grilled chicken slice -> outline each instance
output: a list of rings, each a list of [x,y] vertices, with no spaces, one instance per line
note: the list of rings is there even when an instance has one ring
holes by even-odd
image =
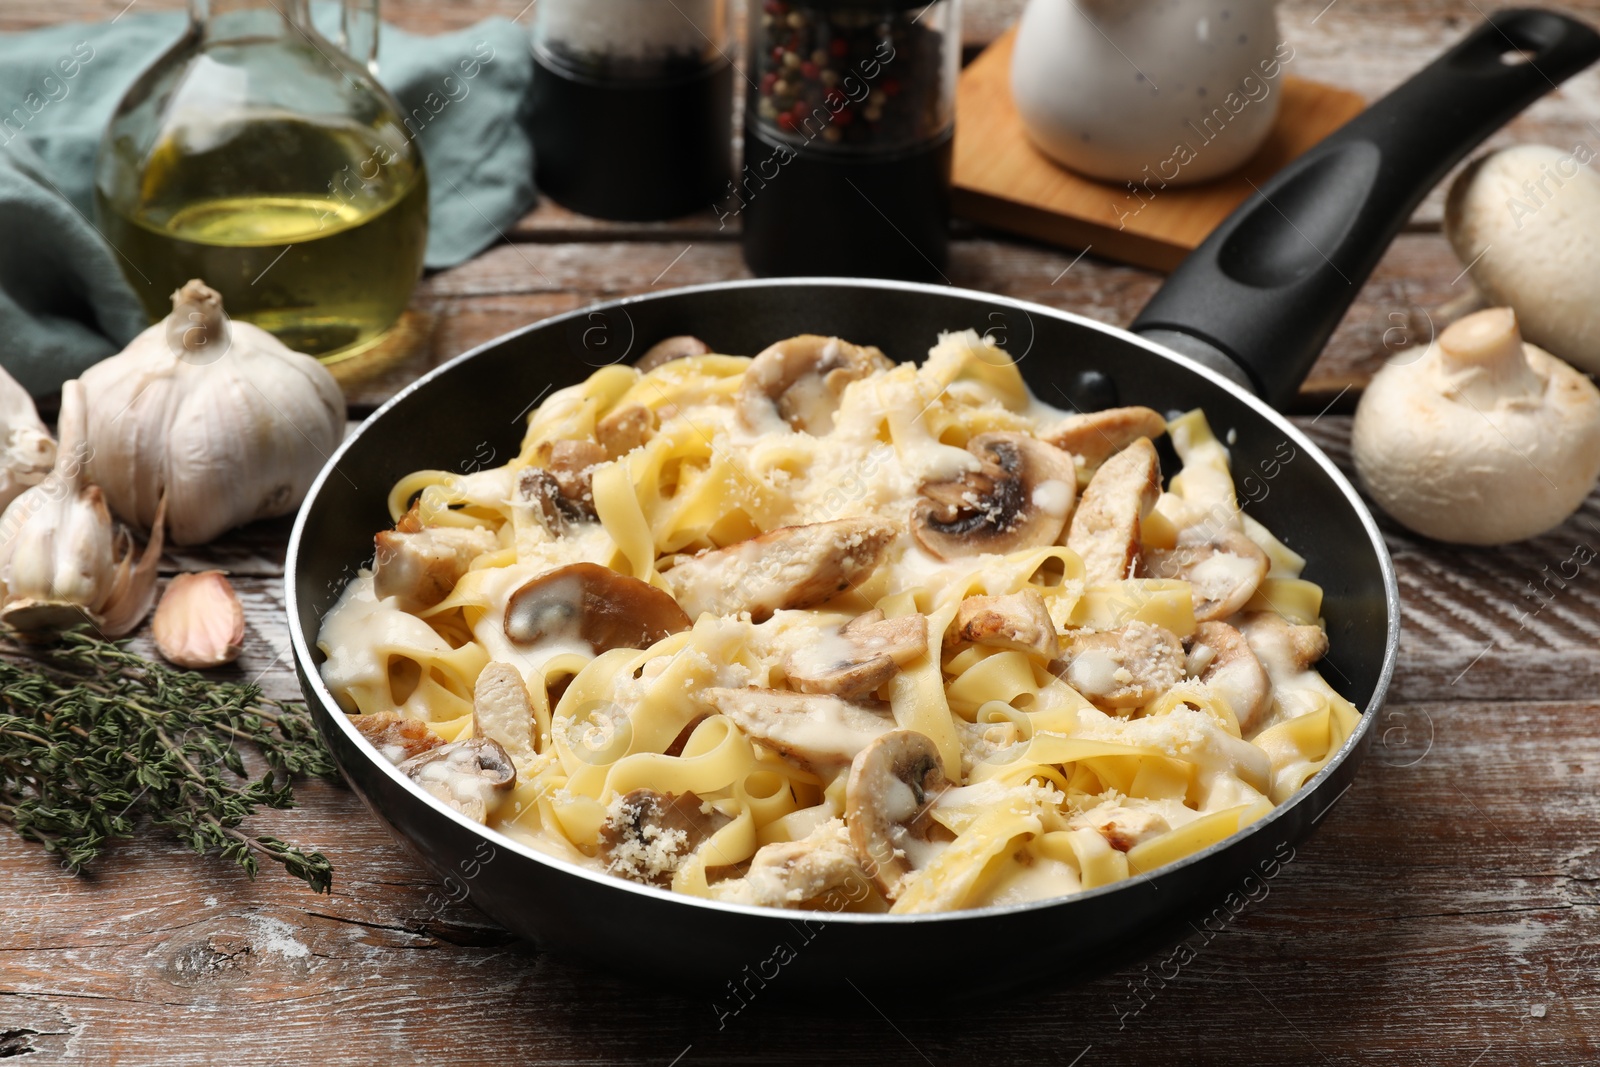
[[[830,891],[843,889],[853,899],[865,896],[869,881],[862,868],[844,822],[836,818],[824,822],[806,836],[796,841],[770,843],[756,851],[745,876],[718,884],[713,889],[716,898],[728,902],[767,907],[800,907]]]
[[[898,532],[895,526],[877,519],[854,518],[814,524],[778,528],[748,540],[681,560],[662,575],[679,604],[692,619],[704,613],[726,616],[748,611],[755,622],[765,621],[776,610],[816,607],[867,579],[877,569]]]
[[[878,737],[894,728],[895,724],[885,708],[881,710],[828,695],[799,693],[751,687],[742,689],[709,687],[701,694],[704,701],[716,711],[728,717],[753,740],[825,778],[848,766],[857,754]]]
[[[1158,438],[1166,432],[1166,421],[1158,412],[1145,407],[1119,407],[1092,413],[1071,415],[1053,428],[1039,435],[1041,439],[1075,456],[1082,466],[1091,472],[1096,470],[1112,456],[1122,451],[1141,438]]]
[[[1059,655],[1059,643],[1055,626],[1042,597],[1031,589],[1008,595],[968,597],[961,603],[948,638],[985,646],[1019,650],[1050,660]]]
[[[398,528],[377,533],[375,538],[374,587],[377,598],[398,597],[401,609],[414,612],[431,607],[445,599],[476,557],[498,547],[498,540],[493,532],[481,527],[436,527],[407,530]]]
[[[1154,507],[1161,490],[1159,460],[1154,447],[1147,438],[1141,438],[1106,461],[1088,483],[1071,521],[1066,545],[1082,558],[1088,584],[1102,584],[1124,580],[1132,575],[1138,559],[1142,521]]]

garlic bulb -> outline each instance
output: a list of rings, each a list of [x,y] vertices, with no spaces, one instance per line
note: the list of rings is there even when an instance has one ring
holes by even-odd
[[[157,501],[150,540],[136,567],[128,532],[113,523],[100,488],[90,483],[86,474],[86,407],[81,383],[75,380],[64,383],[59,428],[61,436],[55,467],[47,478],[20,494],[0,516],[0,621],[28,636],[46,636],[89,620],[107,637],[119,637],[135,628],[150,610],[162,544],[164,502]]]
[[[168,534],[176,544],[200,544],[242,523],[290,513],[299,505],[319,469],[341,440],[345,417],[344,397],[330,373],[313,358],[291,351],[265,330],[248,323],[227,321],[219,295],[196,279],[173,295],[173,314],[139,334],[123,352],[92,367],[82,377],[90,411],[89,472],[117,516],[141,528],[150,528],[160,501],[166,494]]]

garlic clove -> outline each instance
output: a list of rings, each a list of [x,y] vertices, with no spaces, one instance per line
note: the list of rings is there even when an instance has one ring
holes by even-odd
[[[56,444],[38,415],[31,397],[25,389],[4,370],[0,368],[0,510],[8,505],[27,488],[42,481],[54,467],[56,456]]]
[[[122,551],[113,584],[102,608],[101,629],[110,638],[123,636],[135,629],[149,612],[155,600],[155,586],[164,539],[166,500],[164,495],[159,501],[152,531],[137,565],[132,565],[132,551],[124,530]]]
[[[176,665],[193,669],[214,667],[233,661],[241,652],[244,629],[244,617],[241,602],[222,571],[181,574],[172,579],[161,599],[152,622],[152,633],[158,649],[165,658]]]
[[[130,536],[113,522],[100,487],[89,483],[85,471],[87,417],[82,384],[75,380],[64,384],[60,422],[61,443],[51,475],[15,498],[0,517],[0,621],[29,639],[48,639],[63,629],[88,622],[109,636],[119,636],[133,629],[149,610],[161,545],[160,522],[149,547],[135,568]]]

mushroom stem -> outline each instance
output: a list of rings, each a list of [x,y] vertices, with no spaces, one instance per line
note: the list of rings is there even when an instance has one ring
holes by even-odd
[[[1501,307],[1476,312],[1455,322],[1439,335],[1437,349],[1441,368],[1453,377],[1452,389],[1473,406],[1492,405],[1503,400],[1539,396],[1544,392],[1545,380],[1533,370],[1526,357],[1515,314],[1511,308]]]

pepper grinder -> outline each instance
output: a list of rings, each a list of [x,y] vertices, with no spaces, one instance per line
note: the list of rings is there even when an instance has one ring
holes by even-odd
[[[659,220],[707,209],[724,189],[731,171],[733,67],[728,57],[728,0],[542,0],[534,8],[532,47],[535,67],[531,116],[538,187],[553,200],[583,214],[615,220]]]
[[[939,279],[947,260],[955,89],[960,67],[960,0],[880,0],[876,2],[750,0],[748,33],[750,81],[745,115],[743,168],[716,210],[720,217],[741,216],[745,262],[760,275],[822,274],[923,279]]]

